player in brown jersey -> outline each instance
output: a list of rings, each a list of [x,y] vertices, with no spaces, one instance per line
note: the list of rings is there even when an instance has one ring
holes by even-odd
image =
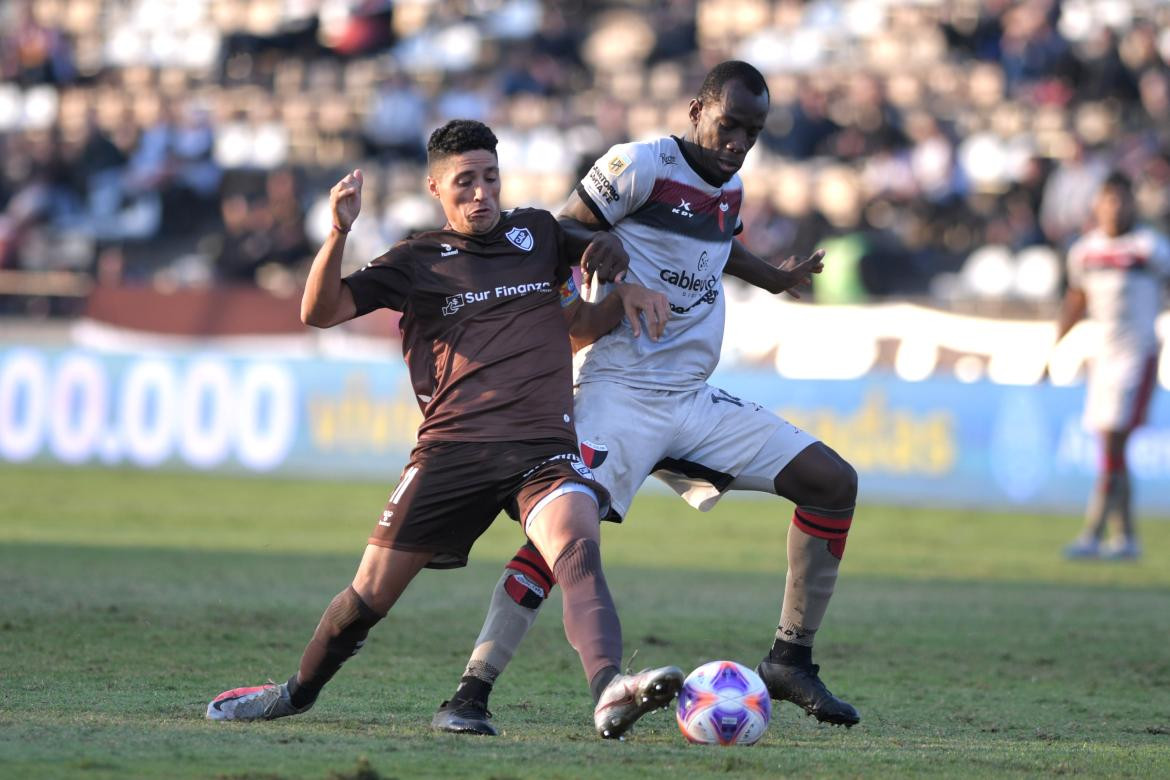
[[[666,320],[666,298],[637,285],[618,284],[618,300],[592,305],[581,301],[572,278],[572,263],[580,259],[586,271],[611,282],[622,275],[628,262],[618,240],[602,233],[587,240],[567,236],[550,213],[532,208],[500,212],[496,137],[484,124],[457,119],[433,132],[428,145],[428,189],[440,202],[448,222],[444,229],[413,235],[344,280],[339,271],[344,239],[360,209],[362,174],[355,170],[330,191],[334,228],[312,264],[301,306],[304,322],[327,328],[383,306],[400,311],[404,354],[424,418],[410,460],[375,527],[351,585],[332,599],[302,656],[299,669],[284,683],[234,689],[220,694],[208,706],[207,717],[216,720],[267,720],[306,712],[341,665],[362,647],[371,628],[384,617],[420,569],[465,566],[469,549],[502,509],[520,522],[528,538],[552,565],[563,590],[565,634],[580,656],[595,701],[594,726],[602,737],[619,737],[646,712],[668,704],[682,684],[682,672],[673,666],[627,675],[619,673],[622,642],[618,617],[600,565],[599,520],[608,510],[609,497],[579,456],[573,422],[570,338],[592,342],[624,318],[657,339]]]

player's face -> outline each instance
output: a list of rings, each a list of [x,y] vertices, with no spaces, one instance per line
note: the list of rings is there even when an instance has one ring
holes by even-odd
[[[1117,236],[1127,232],[1133,220],[1133,204],[1130,194],[1119,187],[1109,186],[1102,189],[1098,194],[1095,200],[1093,209],[1096,222],[1099,228],[1109,236]]]
[[[754,145],[764,126],[769,108],[768,94],[755,95],[740,81],[734,80],[725,84],[720,100],[703,102],[697,99],[692,100],[690,106],[693,139],[700,149],[701,157],[699,163],[708,177],[726,183],[742,166],[747,153]]]
[[[444,159],[433,169],[428,177],[428,189],[439,201],[450,227],[457,232],[468,234],[481,234],[493,230],[500,218],[499,196],[500,184],[498,161],[495,154],[486,150],[473,150]]]

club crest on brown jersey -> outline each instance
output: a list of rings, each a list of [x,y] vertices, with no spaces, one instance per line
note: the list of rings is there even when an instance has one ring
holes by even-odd
[[[527,228],[513,227],[504,235],[508,241],[520,249],[526,252],[532,250],[534,242],[532,233]]]

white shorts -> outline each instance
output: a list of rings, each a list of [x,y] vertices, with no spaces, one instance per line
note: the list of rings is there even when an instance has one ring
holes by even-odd
[[[1130,432],[1144,422],[1156,381],[1157,357],[1156,353],[1149,355],[1112,355],[1096,358],[1090,367],[1083,420],[1085,427],[1093,431],[1108,432]]]
[[[646,477],[653,473],[698,510],[709,511],[727,490],[738,489],[775,493],[773,479],[797,454],[818,440],[756,403],[744,401],[709,385],[683,392],[633,388],[610,381],[595,381],[578,386],[574,398],[575,424],[583,458],[598,480],[611,494],[613,511],[624,517]]]

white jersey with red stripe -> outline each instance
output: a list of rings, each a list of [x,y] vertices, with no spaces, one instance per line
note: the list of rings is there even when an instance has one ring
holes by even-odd
[[[1148,228],[1138,227],[1122,235],[1111,237],[1099,230],[1089,232],[1073,244],[1068,253],[1068,274],[1070,287],[1082,289],[1086,294],[1089,318],[1100,326],[1102,336],[1097,355],[1144,357],[1157,350],[1155,322],[1161,307],[1161,287],[1170,276],[1170,244],[1165,237]]]
[[[644,389],[687,390],[703,386],[719,362],[724,326],[724,293],[721,279],[739,223],[743,191],[738,174],[722,185],[707,181],[692,167],[680,142],[672,136],[651,141],[616,145],[595,163],[577,187],[577,193],[594,214],[620,238],[631,259],[627,279],[667,295],[671,313],[662,338],[654,343],[645,336],[635,339],[628,321],[576,355],[577,384],[605,379]],[[585,298],[594,302],[606,296],[610,285],[592,285]]]
[[[1149,228],[1137,228],[1123,235],[1111,237],[1098,230],[1087,233],[1070,248],[1068,260],[1069,287],[1082,289],[1086,295],[1089,318],[1099,325],[1101,337],[1090,364],[1084,415],[1085,427],[1100,431],[1130,431],[1143,422],[1155,384],[1157,348],[1156,319],[1161,307],[1161,287],[1170,275],[1170,241]]]

